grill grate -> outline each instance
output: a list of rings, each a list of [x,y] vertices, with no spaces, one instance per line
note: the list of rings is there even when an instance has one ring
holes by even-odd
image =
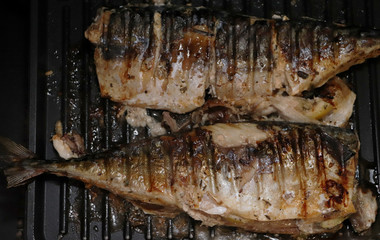
[[[90,24],[99,6],[113,7],[125,4],[149,3],[149,0],[115,1],[87,0],[80,1],[74,0],[32,1],[31,8],[29,122],[29,148],[43,158],[50,159],[57,158],[50,141],[56,120],[62,120],[64,132],[75,131],[83,136],[86,149],[93,152],[108,148],[114,144],[123,141],[131,142],[147,137],[149,133],[143,128],[133,128],[117,118],[119,106],[109,100],[100,98],[93,58],[93,48],[83,36],[85,30]],[[26,239],[154,239],[158,238],[179,239],[234,239],[238,238],[251,239],[288,239],[287,237],[248,233],[224,227],[207,228],[183,215],[170,220],[154,216],[144,215],[130,204],[112,195],[95,188],[86,188],[81,183],[51,176],[43,176],[28,186],[26,203],[25,234]],[[262,0],[238,1],[226,0],[222,1],[204,0],[172,0],[171,4],[191,4],[195,6],[203,6],[262,17],[270,18],[274,15],[285,15],[292,19],[300,18],[305,16],[319,20],[363,27],[380,28],[380,16],[376,10],[380,10],[380,2],[375,0],[364,1],[344,0],[331,1],[309,0],[278,0],[266,1]],[[353,127],[358,130],[362,145],[361,154],[360,176],[376,184],[379,193],[377,167],[380,163],[380,128],[379,124],[380,114],[380,85],[377,79],[380,74],[380,59],[372,59],[341,74],[351,82],[357,95],[357,99],[353,121]],[[329,237],[335,239],[375,239],[380,236],[380,228],[378,220],[376,226],[363,237],[353,235],[349,227]]]

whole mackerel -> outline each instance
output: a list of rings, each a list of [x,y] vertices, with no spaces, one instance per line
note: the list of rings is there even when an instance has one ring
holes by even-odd
[[[167,110],[176,113],[183,113],[191,111],[203,105],[206,89],[210,89],[211,95],[232,105],[253,107],[261,102],[266,96],[281,95],[300,95],[303,91],[322,86],[331,78],[368,58],[380,55],[380,34],[376,31],[342,27],[312,20],[286,21],[259,19],[248,16],[234,15],[203,8],[171,7],[122,7],[117,9],[101,8],[94,22],[85,32],[85,36],[96,46],[94,56],[97,74],[102,95],[129,106]]]
[[[359,198],[355,177],[359,144],[357,135],[346,129],[314,125],[273,122],[246,122],[242,123],[216,124],[194,129],[188,132],[167,136],[161,136],[126,145],[121,145],[111,150],[67,161],[53,161],[37,160],[33,153],[9,140],[1,138],[1,145],[7,149],[8,164],[14,165],[5,170],[9,187],[21,185],[27,180],[45,172],[76,179],[112,192],[130,201],[148,213],[172,216],[183,211],[208,226],[219,225],[235,226],[251,231],[298,235],[337,231],[341,227],[343,221],[356,211],[355,205]],[[370,208],[355,214],[355,223],[368,229],[375,219],[368,219],[366,212],[377,210]],[[368,201],[376,208],[376,200],[372,197],[367,197]]]

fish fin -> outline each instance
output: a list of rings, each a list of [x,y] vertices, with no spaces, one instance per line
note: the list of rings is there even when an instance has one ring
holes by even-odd
[[[27,182],[32,178],[41,174],[45,171],[41,170],[43,169],[26,168],[22,166],[16,166],[5,170],[4,173],[6,177],[7,181],[7,186],[8,188],[20,186],[26,183]]]
[[[36,156],[33,152],[21,145],[14,142],[7,138],[1,137],[0,138],[0,145],[2,149],[0,151],[0,158],[5,160],[3,161],[16,161],[24,159],[28,159],[35,158]]]
[[[41,160],[33,159],[37,156],[34,153],[23,146],[14,142],[7,138],[0,137],[0,160],[1,166],[4,170],[5,175],[8,183],[8,188],[13,187],[19,186],[24,184],[30,179],[38,175],[43,174],[44,170],[38,167]]]

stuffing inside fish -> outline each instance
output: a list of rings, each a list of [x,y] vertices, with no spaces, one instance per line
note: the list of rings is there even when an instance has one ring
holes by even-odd
[[[121,145],[107,151],[67,161],[50,161],[38,160],[30,151],[6,139],[0,138],[2,144],[8,151],[7,155],[11,158],[0,158],[12,166],[5,170],[9,187],[17,186],[34,176],[47,172],[80,180],[107,190],[125,198],[143,209],[148,213],[172,216],[184,211],[207,226],[220,225],[234,226],[251,231],[298,235],[305,235],[323,232],[334,232],[342,226],[342,222],[356,212],[360,218],[362,211],[357,211],[355,197],[357,190],[355,175],[359,145],[357,135],[350,130],[326,126],[275,122],[245,122],[208,125],[185,132],[152,138],[125,145]],[[372,219],[367,217],[360,226],[369,227]],[[377,205],[372,198],[367,198],[362,193],[361,198],[369,199],[368,205]]]
[[[208,88],[212,97],[237,107],[255,107],[267,98],[279,96],[301,96],[303,92],[322,86],[330,79],[353,65],[380,54],[380,34],[374,30],[365,31],[360,29],[348,28],[310,20],[294,21],[270,20],[257,19],[247,16],[233,15],[204,8],[148,7],[124,7],[117,9],[101,8],[94,22],[85,32],[85,36],[96,46],[94,55],[98,79],[102,96],[109,97],[114,101],[135,107],[167,110],[174,113],[186,113],[202,106],[205,100],[205,93]],[[278,111],[283,111],[277,106]]]
[[[320,88],[316,89],[313,94],[314,96],[309,98],[298,96],[280,96],[280,95],[268,97],[258,106],[259,107],[249,112],[256,118],[261,118],[273,113],[278,114],[280,119],[288,121],[321,124],[343,127],[347,124],[350,117],[351,117],[356,97],[356,93],[352,92],[343,80],[337,77],[335,77]],[[272,112],[268,111],[272,108]]]
[[[220,123],[237,122],[242,121],[263,120],[299,122],[328,125],[342,127],[346,126],[352,114],[354,103],[357,95],[349,88],[343,79],[336,77],[328,81],[324,86],[309,92],[304,92],[302,96],[273,96],[264,98],[259,105],[253,106],[236,107],[216,99],[208,99],[203,106],[190,113],[184,114],[178,114],[166,112],[162,114],[162,125],[166,126],[171,133],[175,132],[187,130],[192,127]]]

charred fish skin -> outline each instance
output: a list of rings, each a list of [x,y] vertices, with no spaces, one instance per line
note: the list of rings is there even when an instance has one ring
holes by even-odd
[[[232,15],[203,8],[176,8],[170,7],[158,8],[150,7],[144,8],[124,7],[119,9],[101,9],[95,21],[87,30],[85,35],[95,46],[95,62],[102,95],[110,97],[113,101],[122,102],[130,106],[168,110],[172,112],[181,113],[188,112],[204,104],[205,89],[210,88],[213,97],[226,101],[235,105],[255,104],[264,96],[271,96],[279,92],[284,92],[289,95],[299,95],[304,91],[319,87],[340,72],[371,57],[380,55],[380,34],[376,31],[341,27],[311,20],[293,21],[283,21],[256,19],[252,17]]]
[[[211,72],[209,56],[212,38],[204,35],[204,19],[205,15],[200,14],[194,21],[189,15],[180,11],[156,11],[143,8],[126,8],[122,10],[107,10],[101,11],[97,22],[90,27],[86,35],[97,47],[94,54],[97,73],[102,96],[107,96],[117,102],[127,102],[129,106],[157,108],[155,106],[175,112],[187,112],[204,104],[204,93],[207,86],[208,72]],[[193,28],[197,18],[201,29]]]
[[[25,162],[18,160],[14,167],[5,171],[9,186],[18,186],[29,178],[47,172],[80,180],[86,183],[100,187],[123,197],[141,207],[148,213],[172,216],[183,210],[192,217],[208,225],[222,225],[235,226],[252,231],[299,235],[339,230],[342,221],[355,211],[352,199],[355,187],[355,173],[359,144],[357,135],[348,130],[314,125],[267,122],[247,123],[216,124],[194,129],[189,132],[153,138],[129,145],[122,145],[110,151],[67,161],[47,162],[38,161],[32,165],[30,160]]]
[[[328,219],[334,219],[349,215],[354,209],[350,200],[352,196],[353,182],[356,162],[355,157],[357,150],[350,148],[346,149],[331,138],[315,129],[304,129],[292,126],[271,126],[257,124],[257,130],[271,133],[268,139],[259,141],[257,145],[248,144],[244,147],[225,147],[223,141],[212,141],[214,145],[213,161],[209,163],[205,162],[203,166],[209,165],[212,172],[206,175],[199,167],[195,175],[203,176],[198,184],[203,184],[204,190],[200,189],[191,191],[186,191],[189,199],[201,199],[192,204],[189,211],[191,216],[212,224],[212,216],[217,215],[222,219],[218,220],[226,225],[239,226],[252,231],[270,231],[285,234],[306,234],[330,231],[335,231],[318,226]],[[218,139],[233,129],[227,128],[222,130],[225,126],[218,130],[212,127],[212,137]],[[341,157],[344,151],[348,152],[346,160]],[[334,143],[338,148],[327,148]],[[307,229],[304,225],[308,225],[312,229]],[[356,139],[352,135],[349,139]],[[274,230],[273,225],[279,227]],[[333,226],[338,227],[340,222]],[[238,137],[242,138],[241,132]],[[332,160],[337,158],[341,161]]]

